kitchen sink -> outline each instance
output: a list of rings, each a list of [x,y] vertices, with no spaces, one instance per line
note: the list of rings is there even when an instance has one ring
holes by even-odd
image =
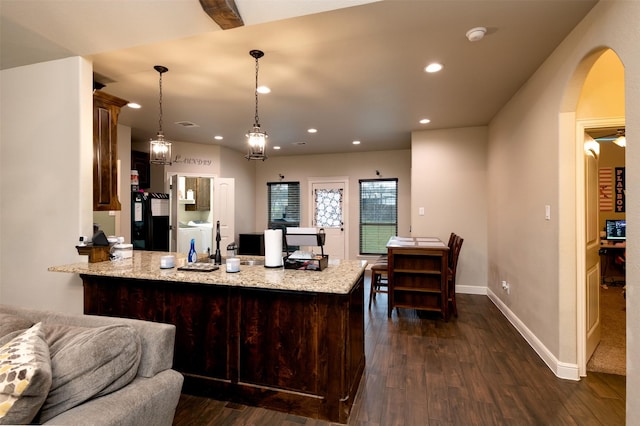
[[[264,265],[264,261],[260,260],[241,260],[240,263],[240,265],[251,266],[262,266]]]
[[[245,266],[264,266],[264,261],[260,259],[241,259],[240,261],[240,265]],[[222,260],[222,264],[226,264],[226,260],[224,257]]]

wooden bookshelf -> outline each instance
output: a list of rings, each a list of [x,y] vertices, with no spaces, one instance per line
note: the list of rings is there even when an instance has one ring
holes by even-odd
[[[444,319],[448,320],[447,286],[448,256],[449,249],[446,244],[438,239],[425,237],[406,238],[392,237],[387,244],[388,258],[389,291],[388,304],[388,316],[391,317],[394,308],[408,308],[441,313]]]

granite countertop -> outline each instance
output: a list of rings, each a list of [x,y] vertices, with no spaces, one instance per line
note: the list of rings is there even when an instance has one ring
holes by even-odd
[[[108,261],[93,263],[79,263],[49,267],[48,271],[84,274],[89,275],[175,282],[194,283],[209,285],[219,285],[292,291],[339,294],[349,293],[368,263],[363,260],[329,260],[329,265],[323,271],[305,271],[280,268],[267,268],[261,265],[240,265],[240,272],[227,274],[225,264],[221,265],[219,270],[208,272],[180,271],[177,268],[186,264],[186,253],[176,253],[141,251],[135,250],[132,258],[114,261]],[[160,269],[160,257],[174,254],[176,267],[169,269]],[[263,260],[263,257],[247,256],[237,256],[242,260]]]

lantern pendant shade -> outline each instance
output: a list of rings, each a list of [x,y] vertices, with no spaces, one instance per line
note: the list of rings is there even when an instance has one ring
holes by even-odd
[[[171,151],[171,142],[166,140],[162,132],[158,132],[155,139],[150,139],[150,163],[154,164],[163,165],[170,165],[172,164],[171,160],[172,156]]]
[[[265,132],[262,131],[259,125],[255,125],[251,131],[247,133],[249,147],[247,156],[244,157],[250,160],[262,160],[264,161],[267,157],[265,152],[266,144],[266,140],[268,136]]]

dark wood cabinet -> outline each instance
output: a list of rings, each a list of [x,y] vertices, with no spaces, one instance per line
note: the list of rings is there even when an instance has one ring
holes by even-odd
[[[185,375],[184,392],[202,395],[346,424],[365,365],[364,340],[364,274],[360,273],[349,294],[341,294],[271,290],[218,285],[81,275],[84,286],[84,313],[133,318],[174,324],[176,328],[174,368]],[[320,272],[300,272],[314,275]]]
[[[388,271],[389,283],[388,314],[390,318],[394,308],[408,308],[441,313],[444,319],[448,320],[447,276],[448,270],[448,246],[440,241],[420,241],[416,239],[396,241],[392,239],[387,246],[388,252]]]
[[[117,162],[118,158],[117,143],[117,123],[121,107],[129,102],[101,91],[95,90],[93,97],[93,211],[100,211],[121,210],[121,205],[117,195],[118,183]]]
[[[187,177],[185,180],[185,191],[192,190],[194,194],[195,204],[185,204],[185,211],[207,211],[211,209],[211,198],[210,189],[211,178],[193,178]]]

